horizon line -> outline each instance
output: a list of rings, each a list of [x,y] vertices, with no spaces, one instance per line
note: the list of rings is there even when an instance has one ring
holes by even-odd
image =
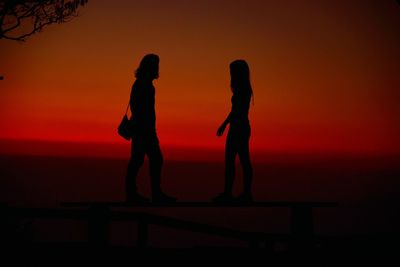
[[[342,156],[344,155],[349,156],[400,156],[400,151],[389,151],[367,150],[343,150],[327,148],[321,148],[317,149],[313,148],[292,148],[284,147],[280,149],[271,147],[264,147],[260,148],[255,148],[251,149],[251,153],[269,155],[319,155]],[[88,145],[97,145],[123,147],[130,148],[130,141],[125,141],[91,140],[83,141],[85,140],[51,139],[36,139],[20,138],[0,137],[0,142],[7,143],[5,142],[25,143],[23,142],[34,143],[63,144]],[[224,147],[197,145],[191,144],[163,143],[161,142],[162,147],[171,148],[175,150],[216,151],[224,151]],[[0,154],[3,154],[1,150],[0,149]]]

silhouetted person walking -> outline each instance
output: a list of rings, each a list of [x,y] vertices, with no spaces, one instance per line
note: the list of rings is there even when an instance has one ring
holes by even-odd
[[[142,59],[138,68],[135,74],[136,79],[132,87],[130,98],[130,107],[132,115],[133,125],[134,130],[132,138],[131,149],[131,158],[128,167],[126,178],[126,193],[128,202],[148,202],[149,200],[139,194],[137,190],[136,179],[139,170],[143,164],[145,155],[148,157],[150,170],[152,197],[152,201],[157,203],[176,202],[175,198],[168,196],[162,192],[160,184],[161,172],[163,162],[163,158],[160,147],[156,131],[155,98],[155,88],[152,82],[159,77],[159,57],[154,54],[148,54]]]
[[[229,123],[229,129],[226,140],[225,153],[225,187],[224,192],[213,198],[213,202],[230,202],[234,201],[245,202],[249,202],[253,201],[251,187],[252,183],[253,173],[249,152],[249,142],[251,131],[248,117],[248,113],[250,105],[250,101],[253,95],[252,87],[250,81],[250,73],[248,64],[243,60],[235,60],[230,64],[231,88],[233,95],[231,99],[232,104],[232,108],[229,114],[217,131],[217,136],[221,136]],[[235,163],[236,155],[239,155],[240,162],[243,170],[244,186],[243,191],[238,198],[234,199],[232,192],[235,175]]]

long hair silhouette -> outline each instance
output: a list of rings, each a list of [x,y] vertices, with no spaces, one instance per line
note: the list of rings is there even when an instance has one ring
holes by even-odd
[[[138,79],[149,79],[151,80],[159,78],[159,56],[155,54],[148,54],[144,56],[135,72],[135,77]]]
[[[250,93],[254,104],[254,96],[252,87],[250,79],[250,70],[248,65],[246,61],[241,59],[233,61],[230,65],[230,73],[231,79],[230,83],[231,89],[233,94],[238,93],[242,91],[245,91]]]

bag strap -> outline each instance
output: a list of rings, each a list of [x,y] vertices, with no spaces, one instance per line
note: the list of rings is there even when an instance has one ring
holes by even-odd
[[[129,100],[125,113],[127,115],[130,104],[130,102]]]

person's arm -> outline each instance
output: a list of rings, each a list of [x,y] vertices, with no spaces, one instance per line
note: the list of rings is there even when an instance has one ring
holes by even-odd
[[[232,111],[231,111],[226,118],[219,128],[218,128],[217,132],[217,136],[222,136],[228,123],[230,123],[232,115]]]

